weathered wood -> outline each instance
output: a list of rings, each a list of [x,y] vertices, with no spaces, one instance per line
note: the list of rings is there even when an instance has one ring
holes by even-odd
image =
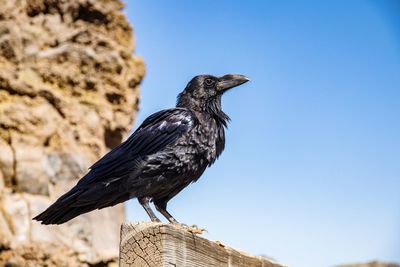
[[[187,230],[178,228],[170,224],[155,223],[147,222],[145,223],[129,223],[123,224],[121,228],[120,257],[119,259],[120,267],[132,266],[171,267],[207,267],[211,266],[260,267],[282,267],[282,265],[273,262],[261,256],[253,256],[225,246],[218,242],[214,242],[188,232]]]

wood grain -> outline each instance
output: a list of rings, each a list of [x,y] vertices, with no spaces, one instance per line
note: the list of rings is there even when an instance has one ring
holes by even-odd
[[[233,249],[218,242],[211,241],[202,237],[190,233],[184,229],[178,228],[173,225],[159,223],[146,222],[142,223],[127,223],[122,225],[121,230],[120,253],[119,263],[121,267],[142,267],[202,267],[217,266],[240,267],[280,267],[284,266],[260,256],[255,256]]]

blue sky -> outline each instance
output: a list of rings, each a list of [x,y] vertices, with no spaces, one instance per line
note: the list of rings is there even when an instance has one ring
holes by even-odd
[[[376,259],[400,262],[400,2],[395,0],[309,1],[128,1],[125,11],[134,26],[136,47],[136,53],[143,57],[148,71],[142,86],[141,109],[135,126],[153,112],[174,106],[176,97],[192,77],[201,73],[220,75],[231,73],[246,74],[252,81],[230,91],[223,98],[224,111],[232,118],[228,131],[226,149],[215,165],[208,169],[197,183],[191,185],[169,202],[169,210],[181,222],[195,224],[208,230],[206,237],[255,254],[267,255],[287,265],[297,267],[330,266]],[[128,203],[128,218],[133,221],[149,219],[135,199]]]

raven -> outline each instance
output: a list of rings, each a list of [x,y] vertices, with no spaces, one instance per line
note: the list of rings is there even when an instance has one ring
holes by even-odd
[[[193,78],[182,92],[178,95],[176,107],[159,111],[148,117],[128,139],[113,149],[90,167],[89,172],[80,179],[77,184],[43,212],[32,219],[39,221],[43,224],[62,224],[81,214],[115,205],[136,197],[153,222],[160,222],[150,207],[149,202],[153,202],[157,210],[172,223],[179,223],[167,210],[167,203],[184,188],[193,182],[197,181],[207,167],[212,165],[225,148],[225,134],[224,130],[230,118],[222,111],[221,100],[221,95],[229,89],[247,82],[248,78],[242,75],[234,75],[230,74],[219,77],[208,75],[200,75]]]

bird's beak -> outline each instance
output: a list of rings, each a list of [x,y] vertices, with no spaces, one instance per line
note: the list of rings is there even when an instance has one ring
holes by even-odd
[[[217,84],[217,87],[219,91],[225,91],[232,88],[240,85],[249,81],[249,80],[250,79],[243,75],[233,74],[227,74],[229,75],[225,75],[219,78],[219,80]]]

